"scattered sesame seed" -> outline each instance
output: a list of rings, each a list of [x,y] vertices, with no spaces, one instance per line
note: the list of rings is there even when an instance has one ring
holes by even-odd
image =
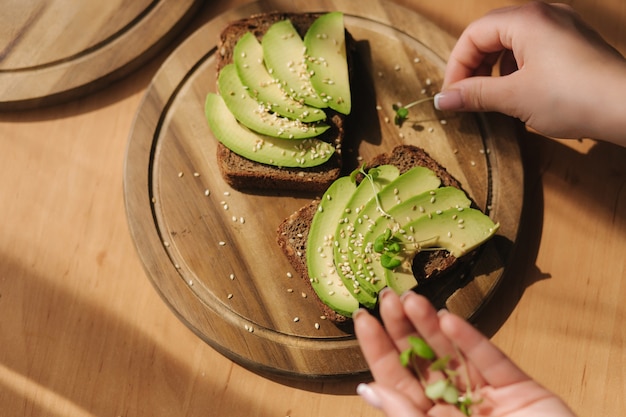
[[[441,119],[440,122],[440,124],[445,125],[447,124],[447,120],[443,119]]]
[[[299,317],[294,317],[293,320],[293,322],[299,322],[300,318],[299,320]]]
[[[292,288],[288,288],[287,291],[289,293],[293,293],[294,290]]]
[[[228,299],[232,299],[233,298],[233,294],[231,293],[230,292],[227,296]]]
[[[170,245],[171,244],[167,241],[163,241],[163,245],[166,247],[169,247]]]
[[[188,283],[189,286],[193,286],[193,284],[194,284],[192,280],[189,280]]]
[[[229,275],[229,279],[231,280],[234,280],[235,279],[235,275],[236,274],[232,273]]]
[[[204,194],[205,196],[209,196],[210,195],[210,191],[209,189],[205,189]]]
[[[194,177],[198,177],[201,175],[197,172],[194,172],[193,175]]]
[[[293,276],[291,272],[287,272],[286,276],[289,278],[292,278]]]
[[[319,330],[320,328],[320,324],[316,322],[314,326],[315,326],[315,329]]]
[[[184,174],[182,171],[178,173],[178,177],[181,178],[185,175]]]
[[[301,294],[302,299],[303,298],[307,298],[307,294],[303,292]]]
[[[226,244],[227,243],[223,241],[219,241],[218,244],[220,246],[225,246]]]

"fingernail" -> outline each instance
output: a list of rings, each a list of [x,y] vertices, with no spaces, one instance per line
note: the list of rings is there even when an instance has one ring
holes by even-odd
[[[357,319],[357,316],[359,316],[365,313],[367,311],[363,308],[359,308],[353,312],[352,315],[352,319],[355,320]]]
[[[408,290],[406,291],[400,295],[400,299],[403,303],[411,294],[414,294],[413,290]]]
[[[378,409],[382,408],[382,402],[380,398],[377,394],[368,384],[364,383],[360,383],[357,387],[356,391],[358,395],[362,398],[371,406]]]
[[[440,317],[444,315],[449,313],[449,311],[445,308],[441,308],[443,309],[438,310],[437,315]]]
[[[436,94],[434,97],[434,105],[437,110],[458,110],[464,107],[463,99],[459,90],[447,90]]]
[[[381,301],[386,297],[394,291],[392,289],[388,287],[384,287],[379,293],[379,301]]]

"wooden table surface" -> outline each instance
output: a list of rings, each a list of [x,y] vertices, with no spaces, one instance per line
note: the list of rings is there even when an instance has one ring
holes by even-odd
[[[243,1],[208,1],[187,31],[150,63],[105,89],[67,103],[41,109],[0,113],[0,284],[0,414],[4,416],[128,417],[133,416],[380,416],[353,393],[358,381],[289,381],[262,377],[229,361],[200,340],[164,305],[146,276],[129,235],[122,190],[124,156],[133,118],[150,80],[168,55],[197,26]],[[508,278],[481,316],[478,325],[495,343],[536,379],[564,398],[580,416],[614,416],[626,413],[626,306],[626,149],[589,140],[575,141],[555,140],[525,132],[520,137],[526,173],[526,191],[519,246]],[[467,24],[492,8],[524,2],[507,0],[451,0],[441,1],[395,0],[435,22],[456,37]],[[569,0],[619,50],[626,54],[626,3],[620,0]]]

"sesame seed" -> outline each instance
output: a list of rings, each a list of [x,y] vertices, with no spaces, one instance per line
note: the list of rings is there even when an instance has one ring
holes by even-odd
[[[181,178],[185,175],[184,174],[182,171],[178,173],[178,177]]]
[[[228,299],[232,299],[233,298],[233,294],[231,293],[230,292],[227,296]]]
[[[320,328],[320,324],[316,322],[314,326],[315,326],[315,329],[319,330]]]
[[[307,298],[307,294],[303,292],[301,294],[302,299],[303,298]]]
[[[293,322],[299,322],[300,318],[299,320],[299,317],[294,317],[293,320]]]
[[[201,175],[197,172],[194,172],[193,175],[194,177],[198,177]]]
[[[205,189],[204,194],[205,196],[209,196],[210,195],[210,191],[209,189]]]
[[[291,272],[287,272],[286,276],[289,278],[292,278],[293,276]]]
[[[232,273],[229,275],[229,279],[231,280],[234,280],[235,279],[235,275],[236,274]]]
[[[219,241],[218,244],[220,246],[225,246],[226,244],[227,243],[223,241]]]

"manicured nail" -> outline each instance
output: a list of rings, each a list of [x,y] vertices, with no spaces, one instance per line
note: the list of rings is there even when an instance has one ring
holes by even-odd
[[[434,105],[437,110],[458,110],[464,107],[463,99],[459,90],[448,90],[436,94],[434,97]]]
[[[362,398],[371,406],[378,409],[382,408],[382,402],[380,398],[377,394],[368,384],[364,383],[360,383],[357,387],[356,391],[358,395]]]

